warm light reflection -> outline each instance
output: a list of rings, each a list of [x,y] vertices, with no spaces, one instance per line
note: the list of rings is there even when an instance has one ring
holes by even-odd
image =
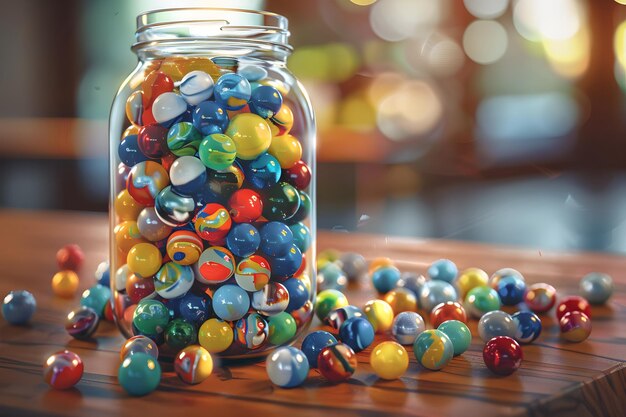
[[[367,93],[367,97],[372,105],[376,105],[383,99],[394,92],[405,82],[405,78],[402,74],[394,72],[386,72],[378,75],[374,78],[369,87]]]
[[[353,3],[360,6],[367,6],[372,4],[376,2],[378,0],[349,0]]]
[[[390,139],[399,141],[422,136],[432,131],[442,116],[443,110],[443,105],[439,96],[430,84],[422,80],[413,80],[405,83],[398,90],[381,101],[378,107],[377,124],[381,132]]]
[[[496,21],[484,20],[478,20],[471,23],[466,29],[463,36],[463,47],[468,57],[479,64],[490,64],[496,62],[503,56],[507,49],[508,45],[508,37],[506,31],[502,25]]]
[[[591,41],[588,27],[584,26],[571,38],[564,40],[558,40],[546,39],[542,42],[547,59],[554,71],[561,76],[568,78],[576,78],[582,75],[587,69],[589,65]]]
[[[376,113],[375,109],[368,100],[364,98],[362,93],[356,93],[343,100],[340,106],[339,113],[339,118],[338,122],[342,125],[357,131],[369,131],[375,128]]]
[[[615,32],[614,39],[614,51],[617,62],[624,68],[626,68],[626,20],[619,24]]]
[[[439,1],[425,0],[380,0],[372,6],[370,14],[370,23],[374,32],[381,38],[388,41],[398,41],[406,39],[415,34],[421,31],[427,31],[440,22],[441,18],[441,6]]]

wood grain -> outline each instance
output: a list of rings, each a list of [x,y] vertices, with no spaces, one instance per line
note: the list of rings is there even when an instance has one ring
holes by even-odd
[[[197,386],[185,386],[173,373],[170,364],[165,363],[162,383],[155,393],[141,398],[131,398],[117,385],[118,350],[123,341],[112,323],[103,323],[94,342],[72,341],[63,328],[64,315],[79,301],[58,299],[51,295],[50,278],[56,270],[54,254],[65,243],[78,242],[88,256],[81,277],[81,289],[92,285],[95,265],[107,256],[107,217],[98,214],[0,211],[0,228],[3,232],[0,244],[0,293],[22,288],[32,291],[37,296],[38,310],[30,326],[16,327],[0,321],[0,415],[17,416],[177,415],[204,416],[219,413],[220,417],[241,414],[317,416],[321,414],[356,416],[404,415],[419,416],[619,416],[626,416],[626,281],[626,258],[611,255],[587,253],[541,253],[537,251],[449,241],[417,240],[355,234],[321,232],[317,247],[357,251],[371,259],[376,256],[393,256],[402,270],[423,272],[429,263],[441,257],[453,259],[460,267],[479,266],[490,272],[505,266],[519,268],[530,282],[547,281],[556,286],[560,295],[575,294],[579,277],[595,269],[612,275],[616,282],[616,294],[607,306],[593,308],[593,333],[588,341],[578,344],[561,343],[552,315],[543,318],[544,332],[536,344],[524,347],[525,360],[520,370],[510,377],[499,377],[490,373],[482,363],[480,339],[475,337],[469,351],[438,372],[423,370],[412,357],[409,370],[401,380],[385,382],[377,379],[368,364],[369,349],[359,354],[359,370],[347,384],[331,385],[313,370],[303,388],[278,389],[267,380],[263,362],[223,365],[208,380]],[[77,387],[68,391],[51,391],[42,380],[42,363],[49,354],[67,347],[81,355],[85,364],[85,375]],[[374,294],[366,281],[349,288],[348,296],[353,304],[361,305]]]

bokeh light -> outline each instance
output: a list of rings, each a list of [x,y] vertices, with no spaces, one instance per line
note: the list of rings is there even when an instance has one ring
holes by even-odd
[[[428,41],[422,49],[422,53],[432,74],[441,77],[447,77],[456,74],[461,68],[465,60],[462,48],[456,41],[448,37],[442,36],[430,37]]]
[[[388,41],[398,41],[406,39],[421,31],[426,31],[440,22],[441,18],[441,7],[439,1],[425,0],[379,0],[372,6],[370,14],[370,23],[375,34],[381,38]]]
[[[443,111],[443,104],[441,98],[430,83],[422,80],[412,80],[404,83],[393,93],[384,98],[378,105],[377,124],[381,132],[388,138],[395,141],[400,141],[425,135],[433,130],[442,117]]]
[[[562,40],[571,38],[578,32],[581,27],[581,22],[582,6],[578,0],[552,0],[548,1],[540,0],[518,0],[514,7],[513,16],[514,25],[519,34],[525,38],[532,41],[540,41],[541,39]]]
[[[405,76],[397,72],[385,72],[377,75],[370,84],[367,93],[367,98],[372,105],[376,105],[389,95],[392,94],[403,85],[406,79]]]
[[[345,43],[330,43],[328,44],[301,48],[295,51],[289,60],[289,68],[293,71],[296,76],[307,79],[314,79],[341,82],[353,76],[360,64],[359,56],[352,45]]]
[[[495,21],[485,20],[478,20],[471,23],[466,29],[463,36],[463,47],[468,57],[479,64],[490,64],[496,62],[505,54],[508,44],[508,39],[507,32],[501,24]]]
[[[360,6],[368,6],[376,2],[378,0],[349,0],[353,3]]]
[[[509,1],[507,0],[464,0],[464,4],[469,13],[473,15],[474,17],[482,19],[493,19],[502,16],[508,7]]]

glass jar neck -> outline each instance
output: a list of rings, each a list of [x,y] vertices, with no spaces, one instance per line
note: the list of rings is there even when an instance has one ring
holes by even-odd
[[[253,58],[284,63],[293,50],[288,42],[289,33],[287,18],[276,14],[250,10],[207,8],[181,8],[156,10],[140,14],[137,18],[136,41],[131,48],[142,61],[163,58],[170,56],[221,56]]]

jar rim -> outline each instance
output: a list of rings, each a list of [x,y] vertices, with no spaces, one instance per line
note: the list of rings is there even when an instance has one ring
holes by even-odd
[[[245,9],[205,7],[190,7],[186,8],[170,8],[149,10],[141,13],[136,18],[137,28],[135,34],[136,40],[131,49],[136,52],[147,46],[153,47],[161,42],[166,44],[192,42],[196,44],[203,41],[208,43],[223,42],[233,43],[242,42],[249,46],[254,45],[264,48],[271,47],[278,48],[288,54],[293,50],[288,41],[289,35],[287,18],[273,12]]]

